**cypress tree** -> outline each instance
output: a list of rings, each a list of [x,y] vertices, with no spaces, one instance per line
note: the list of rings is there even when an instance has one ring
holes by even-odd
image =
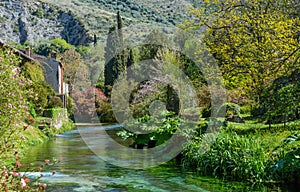
[[[115,81],[118,77],[121,74],[126,71],[126,64],[127,66],[126,58],[126,54],[123,37],[122,28],[122,19],[120,15],[120,12],[118,10],[117,15],[117,30],[116,31],[116,27],[110,27],[108,35],[105,50],[105,67],[104,71],[105,83],[105,91],[106,95],[110,96],[110,92],[113,86]]]
[[[109,31],[106,43],[105,52],[105,56],[104,54],[105,60],[105,66],[104,70],[105,82],[104,81],[105,88],[105,92],[109,97],[110,92],[115,80],[118,78],[118,59],[116,55],[118,50],[119,43],[118,40],[118,36],[116,30],[116,29],[114,26],[110,28]]]
[[[97,44],[97,37],[95,33],[94,36],[94,40],[93,38],[94,48]]]
[[[125,51],[123,35],[122,30],[122,20],[119,10],[117,13],[117,22],[118,30],[118,34],[120,45],[121,52],[120,55],[120,63],[119,68],[121,74],[123,72],[126,71],[126,51]]]
[[[127,72],[129,74],[133,75],[132,73],[132,71],[133,73],[132,68],[130,68],[133,64],[134,66],[134,60],[133,51],[131,47],[129,50],[129,53],[126,64]]]

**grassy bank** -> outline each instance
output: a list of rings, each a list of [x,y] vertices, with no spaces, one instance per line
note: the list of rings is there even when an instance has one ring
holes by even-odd
[[[23,134],[25,141],[22,147],[21,151],[25,151],[29,149],[32,146],[41,143],[45,142],[50,139],[54,137],[56,134],[60,134],[73,129],[75,128],[75,124],[70,120],[63,121],[63,122],[62,126],[58,129],[52,126],[51,126],[41,129],[39,127],[40,124],[39,121],[43,121],[43,122],[48,120],[48,121],[52,120],[50,118],[40,117],[38,118],[37,119],[37,123],[34,124],[34,126],[29,126]]]
[[[300,152],[299,148],[300,144],[300,121],[291,122],[285,129],[282,124],[274,125],[270,128],[266,125],[250,120],[244,124],[234,123],[228,123],[227,127],[222,127],[222,131],[217,137],[216,142],[203,154],[201,142],[204,136],[197,137],[187,145],[183,153],[183,165],[194,169],[202,175],[206,175],[223,178],[228,180],[245,181],[253,183],[300,183]],[[202,124],[201,129],[205,129],[207,122]]]
[[[22,158],[22,157],[26,156],[26,152],[33,146],[47,141],[52,138],[57,134],[60,134],[73,129],[75,128],[75,124],[70,120],[66,121],[63,122],[62,126],[58,129],[52,126],[43,129],[43,130],[39,128],[40,123],[41,119],[43,121],[49,121],[52,119],[43,117],[37,117],[35,123],[31,125],[28,126],[21,134],[21,139],[24,141],[17,143],[14,147],[14,152],[15,150],[18,154],[18,158]],[[16,161],[15,156],[16,155],[8,155],[7,158],[3,159],[6,165],[8,165],[12,164]]]

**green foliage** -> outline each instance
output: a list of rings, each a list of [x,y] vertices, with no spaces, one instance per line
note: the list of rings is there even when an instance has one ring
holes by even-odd
[[[31,103],[28,104],[31,117],[36,118],[37,116],[34,105]]]
[[[40,18],[43,18],[44,17],[44,13],[42,9],[40,8],[37,9],[37,10],[32,13],[32,15],[36,16]]]
[[[226,102],[219,107],[216,112],[216,117],[219,117],[229,119],[237,117],[237,118],[241,118],[241,114],[240,107],[239,105],[234,103]],[[204,107],[201,112],[202,112],[202,117],[207,118],[212,116],[213,115],[212,112],[211,105],[207,105],[209,106]],[[210,103],[210,100],[209,101]]]
[[[265,113],[264,115],[264,119],[266,119],[268,123],[274,123],[285,122],[293,120],[298,119],[300,118],[300,94],[299,96],[300,90],[300,86],[299,82],[294,84],[292,83],[287,85],[283,85],[282,87],[277,89],[273,87],[268,88],[266,91],[263,99],[260,108]]]
[[[253,183],[261,182],[265,183],[272,182],[299,182],[299,150],[300,143],[299,123],[289,125],[291,131],[278,127],[273,130],[269,130],[267,125],[254,123],[240,124],[229,122],[227,126],[212,119],[210,122],[200,121],[196,134],[183,151],[183,165],[195,169],[204,175],[211,175],[217,177],[225,178],[231,180],[247,181]],[[205,148],[208,150],[203,154],[203,148],[207,142],[203,143],[203,139],[208,138],[204,134],[208,126],[214,124],[217,126],[222,126],[221,131],[216,140],[210,148]]]
[[[113,111],[111,103],[108,102],[108,101],[105,101],[101,102],[100,108],[99,106],[96,110],[96,111],[100,121],[100,122],[104,123],[103,122],[107,123],[108,122],[116,122],[116,121]]]
[[[73,100],[70,96],[67,96],[66,98],[67,102],[67,106],[66,106],[69,116],[71,116],[72,118],[74,110],[75,106],[75,104]]]
[[[25,62],[27,63],[22,64],[21,67],[21,74],[31,81],[31,84],[27,86],[27,88],[31,93],[34,97],[29,98],[29,102],[33,105],[34,109],[38,115],[40,115],[45,107],[47,107],[48,99],[50,96],[54,94],[54,90],[46,83],[42,67],[37,63]]]
[[[299,178],[300,172],[300,148],[294,148],[285,153],[283,149],[284,147],[285,146],[290,145],[298,142],[298,147],[300,143],[300,134],[294,133],[296,134],[290,135],[283,140],[282,144],[279,148],[278,152],[277,159],[273,164],[271,168],[271,170],[275,176],[274,177],[278,180],[283,180],[288,183],[297,182],[299,182],[300,176]]]
[[[277,1],[273,0],[269,1],[254,1],[248,0],[244,1],[218,0],[204,1],[190,11],[197,19],[186,21],[185,27],[194,31],[202,26],[206,26],[206,30],[203,41],[208,50],[214,57],[219,65],[224,77],[227,88],[238,88],[242,94],[246,94],[255,101],[259,103],[260,95],[269,83],[278,77],[289,72],[298,66],[299,50],[298,44],[299,18],[286,14],[287,3],[283,0]],[[196,51],[198,55],[202,55],[203,49],[199,49]]]
[[[90,48],[86,46],[80,46],[76,47],[76,52],[78,52],[81,56],[85,56],[89,54],[90,54]]]
[[[36,53],[41,55],[48,56],[52,53],[51,52],[61,53],[61,54],[68,50],[75,50],[75,48],[73,45],[69,44],[63,39],[59,38],[57,38],[47,41],[43,41],[39,42],[39,43],[34,50]]]
[[[135,142],[131,145],[133,146],[138,145],[137,148],[145,146],[152,147],[157,146],[162,144],[170,138],[176,131],[179,126],[181,121],[178,117],[174,116],[174,112],[162,111],[159,112],[161,113],[157,115],[159,116],[154,117],[147,115],[141,118],[136,119],[133,121],[128,121],[124,122],[124,126],[129,128],[131,127],[138,128],[143,131],[148,131],[152,132],[148,134],[144,134],[137,132],[133,133],[126,130],[121,131],[117,134],[120,136],[124,139],[133,138]]]
[[[1,70],[0,77],[0,138],[0,154],[12,153],[14,144],[21,142],[20,138],[23,127],[22,121],[29,115],[28,110],[28,105],[27,100],[31,97],[32,93],[27,90],[26,89],[29,84],[27,79],[20,75],[20,67],[19,69],[20,62],[19,58],[9,49],[1,48],[0,51],[0,66]]]
[[[21,74],[26,77],[26,78],[31,80],[31,81],[39,83],[45,81],[43,70],[42,66],[39,63],[35,62],[27,62],[23,64],[22,63],[21,70]]]
[[[115,81],[118,77],[120,72],[124,72],[123,71],[119,71],[119,61],[116,55],[119,53],[118,50],[119,44],[118,35],[115,27],[111,27],[108,34],[105,50],[105,66],[104,70],[105,86],[105,91],[106,95],[110,95],[108,93],[110,92],[109,87],[112,87]]]
[[[56,96],[52,96],[52,98],[51,96],[48,102],[47,107],[48,108],[62,108],[63,106],[63,104],[60,98]]]
[[[218,111],[218,116],[221,117],[225,115],[226,119],[227,118],[235,116],[240,116],[240,109],[239,105],[238,105],[234,103],[224,103],[220,108]]]
[[[229,132],[227,133],[223,132],[218,135],[216,142],[203,154],[200,149],[201,139],[192,141],[187,145],[183,152],[184,159],[183,165],[195,167],[201,174],[209,175],[242,181],[261,182],[269,178],[269,173],[265,171],[269,163],[270,159],[265,153],[265,150],[262,146],[260,142],[244,136],[240,136],[233,132]]]
[[[29,110],[27,101],[31,96],[30,91],[26,89],[29,84],[28,80],[21,75],[19,66],[21,65],[20,58],[16,56],[12,50],[0,47],[0,120],[0,165],[1,169],[0,180],[0,189],[8,191],[23,190],[20,181],[21,178],[13,175],[13,174],[19,172],[19,168],[22,166],[18,160],[18,151],[15,149],[23,144],[24,138],[23,133],[27,125],[24,123],[25,119],[29,118]]]
[[[57,107],[56,108],[46,109],[44,112],[44,116],[52,119],[50,119],[50,120],[55,123],[56,122],[62,122],[62,126],[58,128],[51,126],[44,126],[46,127],[42,130],[47,137],[52,137],[56,135],[72,129],[76,126],[74,124],[71,120],[67,119],[67,110],[63,108]]]
[[[106,43],[105,52],[105,56],[104,54],[105,60],[104,76],[105,80],[105,94],[109,96],[110,98],[110,93],[111,89],[110,88],[114,85],[115,81],[122,73],[126,72],[127,58],[127,53],[125,49],[124,44],[122,28],[122,19],[120,15],[120,12],[118,10],[117,17],[117,31],[115,26],[109,28],[109,31]]]
[[[155,58],[157,55],[158,51],[162,49],[164,45],[166,45],[171,42],[170,41],[167,36],[163,33],[162,33],[157,30],[153,30],[147,37],[144,42],[144,45],[139,48],[140,56],[140,60],[155,59]]]

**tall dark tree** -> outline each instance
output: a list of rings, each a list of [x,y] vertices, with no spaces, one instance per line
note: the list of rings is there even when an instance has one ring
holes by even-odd
[[[134,63],[134,59],[133,50],[132,48],[130,49],[129,50],[129,54],[127,59],[126,66],[127,68],[131,67]]]
[[[115,81],[118,77],[121,74],[126,71],[126,52],[125,52],[123,36],[122,31],[122,19],[120,15],[120,12],[118,10],[117,17],[117,29],[116,31],[116,27],[110,27],[107,39],[107,44],[105,48],[105,68],[104,72],[105,80],[105,91],[106,95],[110,96],[110,92],[113,86]]]
[[[117,13],[117,20],[118,30],[118,34],[120,46],[121,51],[120,56],[120,63],[119,68],[120,66],[120,72],[124,72],[126,69],[126,51],[125,51],[123,35],[122,28],[123,28],[122,24],[122,20],[119,10]]]
[[[127,76],[132,76],[133,74],[133,68],[130,67],[134,65],[134,60],[133,49],[131,48],[130,47],[129,52],[126,63]]]
[[[115,80],[118,78],[118,64],[119,62],[116,54],[117,54],[119,43],[118,39],[118,35],[115,27],[114,26],[109,29],[105,50],[105,66],[104,70],[105,82],[105,91],[106,95],[109,95],[110,92]]]
[[[97,38],[96,34],[94,34],[93,42],[94,44],[94,48],[97,44]]]

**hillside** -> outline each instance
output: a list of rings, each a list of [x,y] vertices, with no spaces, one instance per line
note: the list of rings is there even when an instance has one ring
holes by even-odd
[[[1,38],[5,41],[17,42],[22,44],[27,41],[33,43],[39,40],[46,40],[58,37],[64,38],[70,43],[74,45],[85,44],[89,43],[92,39],[88,32],[85,28],[81,21],[75,18],[72,13],[64,11],[55,6],[49,4],[41,3],[37,1],[29,0],[5,0],[0,3],[0,13],[1,29],[0,34]]]
[[[179,23],[188,18],[187,9],[191,5],[186,0],[157,0],[153,1],[141,0],[65,0],[58,1],[54,0],[5,0],[0,3],[0,15],[1,27],[0,36],[6,41],[10,41],[22,43],[28,41],[33,43],[39,40],[45,40],[60,37],[66,40],[73,45],[88,44],[92,42],[93,34],[97,34],[98,40],[104,40],[110,26],[114,23],[116,12],[120,11],[123,18],[125,26],[145,24],[152,26],[175,26]]]

